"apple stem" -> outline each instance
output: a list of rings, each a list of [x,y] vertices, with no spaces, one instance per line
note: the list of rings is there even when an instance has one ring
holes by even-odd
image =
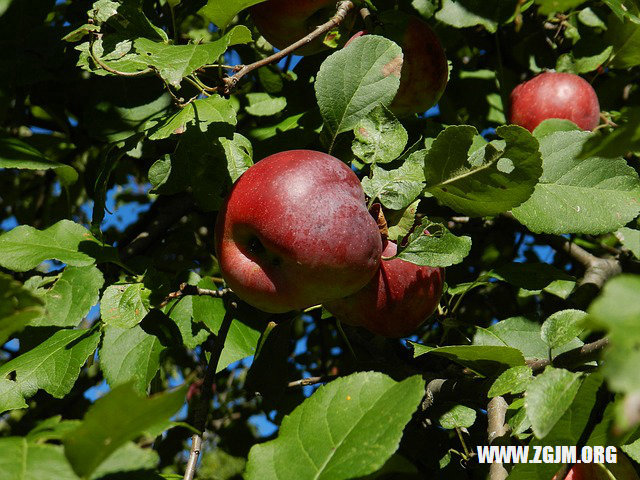
[[[312,32],[306,36],[276,53],[270,56],[245,66],[232,76],[223,79],[224,85],[222,93],[228,95],[242,77],[259,68],[279,61],[291,53],[323,35],[344,21],[348,14],[354,7],[354,3],[349,0],[340,3],[334,16],[327,22],[319,26]]]

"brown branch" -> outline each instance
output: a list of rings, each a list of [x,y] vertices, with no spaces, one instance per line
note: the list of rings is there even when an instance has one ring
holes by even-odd
[[[196,470],[197,463],[201,452],[203,435],[206,427],[209,410],[213,395],[212,389],[218,365],[227,335],[234,315],[232,313],[237,307],[237,303],[234,301],[228,303],[224,318],[213,345],[210,360],[206,369],[201,389],[201,395],[196,406],[194,416],[194,426],[200,433],[192,435],[192,444],[183,480],[193,480]]]
[[[349,11],[353,9],[354,5],[352,1],[348,0],[340,3],[336,13],[330,20],[316,28],[313,32],[285,48],[274,54],[258,61],[242,67],[238,72],[231,76],[223,79],[224,85],[223,93],[228,95],[242,77],[259,68],[279,61],[291,53],[323,35],[344,21]]]
[[[325,376],[309,377],[294,381],[289,382],[287,386],[290,388],[307,386],[322,383],[326,383],[337,378],[337,375],[327,375]]]
[[[231,289],[227,288],[216,290],[202,288],[192,285],[186,283],[182,283],[177,291],[169,293],[162,303],[161,302],[160,307],[164,307],[172,300],[191,295],[198,296],[209,296],[217,298],[221,298],[231,293]]]
[[[527,361],[527,365],[532,368],[533,372],[537,373],[543,370],[546,366],[551,365],[564,368],[573,368],[598,358],[602,350],[609,345],[609,340],[606,336],[600,339],[591,343],[585,344],[580,347],[564,352],[556,356],[553,360],[545,359],[536,359]]]
[[[491,399],[487,408],[488,432],[488,440],[490,445],[506,445],[510,432],[510,428],[506,421],[506,413],[508,408],[508,404],[503,397],[499,396]],[[505,480],[509,474],[501,462],[493,462],[490,467],[489,476],[490,480]]]

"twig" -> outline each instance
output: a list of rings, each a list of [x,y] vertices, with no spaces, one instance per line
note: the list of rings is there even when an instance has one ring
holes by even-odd
[[[213,345],[210,360],[206,370],[201,389],[201,395],[195,409],[194,420],[194,427],[201,433],[192,435],[192,445],[183,480],[193,480],[196,470],[198,460],[202,447],[202,439],[206,426],[209,408],[213,395],[212,388],[215,378],[217,367],[233,317],[233,312],[238,305],[233,301],[228,303],[224,318]]]
[[[182,283],[177,291],[169,293],[162,303],[161,302],[160,307],[166,306],[171,300],[180,298],[184,296],[192,295],[199,296],[209,296],[217,298],[221,298],[231,293],[231,289],[227,288],[216,290],[202,288],[192,285],[186,283]]]
[[[321,383],[326,383],[337,378],[337,375],[327,375],[325,376],[321,376],[309,377],[301,379],[296,381],[292,381],[287,384],[287,387],[291,388],[298,387],[313,385]]]
[[[510,434],[510,428],[506,421],[506,413],[508,408],[508,404],[503,397],[499,396],[491,399],[487,408],[488,432],[488,440],[490,445],[500,445],[504,443],[505,439]],[[501,462],[495,462],[490,465],[489,476],[490,480],[505,480],[509,474]]]
[[[242,77],[261,67],[277,62],[291,53],[323,35],[344,21],[349,11],[353,9],[354,5],[352,1],[349,0],[340,2],[336,13],[330,20],[316,28],[313,32],[278,52],[270,56],[245,66],[232,76],[223,79],[225,86],[223,90],[223,94],[229,94]]]
[[[606,336],[600,339],[591,343],[585,344],[580,347],[570,350],[556,356],[553,360],[545,359],[537,359],[527,361],[527,365],[532,368],[533,372],[537,373],[543,370],[546,366],[551,365],[566,368],[570,368],[578,366],[595,359],[605,347],[609,345],[609,340]]]

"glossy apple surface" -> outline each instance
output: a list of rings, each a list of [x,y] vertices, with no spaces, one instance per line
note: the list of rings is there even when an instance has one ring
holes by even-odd
[[[606,465],[594,464],[574,464],[569,470],[563,480],[640,480],[640,478],[635,468],[622,452],[618,451],[617,458],[617,463],[605,464]],[[552,480],[561,480],[557,473]]]
[[[437,36],[427,23],[414,16],[395,11],[383,13],[380,17],[383,26],[373,32],[387,37],[395,41],[402,48],[403,56],[399,89],[389,108],[398,116],[424,112],[437,103],[444,91],[448,80],[448,65],[444,50]],[[345,46],[349,45],[352,40],[367,33],[361,30],[353,36]]]
[[[318,26],[329,20],[336,12],[337,0],[268,0],[262,3],[252,6],[250,10],[254,24],[264,38],[278,49],[283,49],[310,33]],[[327,48],[320,38],[297,50],[295,55],[308,55],[317,53]]]
[[[223,277],[231,289],[246,302],[267,312],[283,312],[306,307],[350,295],[364,286],[375,275],[380,262],[382,243],[377,224],[366,208],[364,193],[357,177],[347,165],[330,155],[310,150],[291,150],[269,156],[248,169],[236,182],[218,216],[216,227],[216,251]]]
[[[382,260],[377,274],[363,289],[348,297],[324,303],[325,308],[342,322],[352,325],[361,326],[384,337],[395,338],[407,336],[416,330],[437,308],[442,293],[444,281],[444,269],[418,265],[399,259]],[[392,242],[388,242],[381,256],[390,257],[396,254],[397,246]]]
[[[600,116],[600,107],[596,93],[590,84],[580,76],[567,73],[546,72],[539,75],[530,80],[520,84],[511,92],[510,123],[519,125],[532,132],[543,120],[554,118],[570,120],[584,130],[592,130],[598,125]]]

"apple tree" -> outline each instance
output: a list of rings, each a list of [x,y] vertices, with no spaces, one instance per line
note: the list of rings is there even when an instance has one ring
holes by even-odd
[[[640,4],[635,0],[0,0],[0,480],[351,479],[638,479],[640,461]],[[480,450],[487,447],[551,447],[617,447],[617,463],[579,465],[564,457],[539,463],[482,462]]]

